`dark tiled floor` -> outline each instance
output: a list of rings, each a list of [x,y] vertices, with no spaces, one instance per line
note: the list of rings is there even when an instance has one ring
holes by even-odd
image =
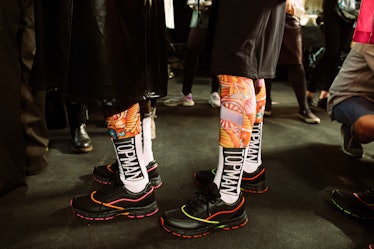
[[[78,218],[72,214],[69,203],[73,195],[86,193],[96,186],[91,175],[93,166],[114,161],[113,149],[100,116],[93,109],[88,128],[94,144],[94,152],[79,155],[70,153],[68,129],[50,131],[51,138],[49,170],[44,174],[28,177],[29,190],[26,197],[21,200],[0,206],[0,248],[8,249],[23,248],[31,249],[36,248],[135,248],[139,249],[152,248],[166,249],[171,248],[243,248],[266,249],[270,248],[299,249],[366,249],[369,242],[374,242],[374,223],[359,221],[338,212],[330,203],[329,198],[331,190],[338,187],[353,190],[359,190],[373,185],[374,161],[373,145],[366,145],[366,158],[358,161],[347,158],[340,150],[341,137],[338,124],[331,121],[325,112],[321,110],[315,113],[321,118],[321,125],[309,125],[298,120],[296,100],[288,83],[276,82],[273,86],[273,115],[265,119],[263,139],[263,162],[267,170],[267,182],[270,188],[268,192],[262,195],[246,195],[249,220],[248,225],[235,231],[218,231],[200,239],[185,240],[172,236],[161,229],[158,222],[159,214],[145,219],[133,220],[122,217],[106,222],[91,222]],[[191,198],[196,189],[192,180],[192,175],[195,170],[212,168],[217,165],[219,109],[213,109],[207,104],[210,88],[209,78],[197,77],[193,90],[194,98],[197,104],[193,107],[164,107],[160,99],[157,109],[157,137],[153,142],[155,157],[160,165],[159,170],[163,180],[163,185],[156,193],[160,211],[175,208]],[[170,80],[169,96],[176,94],[181,88],[180,77]]]

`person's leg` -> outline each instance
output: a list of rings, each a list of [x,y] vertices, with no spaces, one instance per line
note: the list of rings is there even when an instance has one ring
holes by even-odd
[[[67,101],[66,104],[71,137],[72,137],[72,151],[78,153],[91,152],[93,148],[91,139],[88,134],[86,127],[86,123],[88,120],[88,106],[83,104],[74,103],[74,102]]]
[[[143,151],[143,155],[151,183],[155,188],[159,188],[162,183],[161,178],[158,174],[157,170],[158,164],[154,158],[152,146],[152,122],[153,108],[149,99],[144,101],[140,102],[141,112],[141,123],[142,133]]]
[[[153,129],[155,129],[152,124],[155,113],[156,103],[156,99],[147,100],[140,102],[142,138],[143,152],[144,157],[147,170],[150,181],[155,189],[159,188],[162,184],[162,181],[157,169],[158,165],[156,161],[153,156],[152,143],[153,136],[152,138]],[[113,178],[119,171],[119,166],[117,162],[105,165],[101,165],[94,167],[93,172],[93,179],[99,183],[104,185],[113,184]]]
[[[341,130],[342,132],[344,141],[343,142],[342,149],[344,153],[350,156],[359,158],[363,156],[363,152],[362,143],[368,143],[374,140],[374,105],[366,99],[359,97],[352,97],[334,106],[332,113],[332,118],[342,124]]]
[[[327,99],[329,96],[329,89],[337,74],[339,70],[339,66],[341,62],[341,53],[343,49],[351,39],[352,33],[353,23],[348,23],[341,19],[335,11],[336,1],[324,1],[324,31],[325,51],[322,57],[317,66],[316,71],[313,75],[319,74],[318,78],[320,79],[321,91],[317,105],[321,108],[326,109],[327,103]]]
[[[262,193],[266,192],[268,188],[265,183],[265,169],[262,165],[261,152],[262,136],[263,120],[265,104],[267,96],[266,94],[265,79],[254,80],[253,84],[255,89],[256,111],[256,118],[253,125],[250,142],[248,148],[248,152],[243,166],[244,170],[243,175],[241,182],[241,189],[245,192],[256,193]],[[199,187],[204,187],[210,184],[213,180],[216,175],[216,169],[211,170],[206,170],[198,171],[194,173],[195,182]]]
[[[32,1],[23,1],[23,11],[22,20],[23,26],[21,36],[22,45],[20,48],[20,56],[22,71],[21,100],[21,120],[25,134],[26,146],[26,174],[29,175],[37,174],[45,171],[48,166],[48,149],[49,139],[45,116],[45,111],[46,91],[41,91],[33,89],[29,86],[29,81],[35,54],[34,6]]]
[[[295,64],[291,65],[288,65],[288,77],[295,94],[298,103],[299,109],[298,115],[300,119],[301,119],[305,122],[311,124],[316,124],[320,123],[320,119],[312,113],[308,106],[306,94],[306,79],[304,67],[302,64]]]
[[[72,201],[73,212],[78,216],[86,219],[101,220],[110,219],[120,215],[125,215],[131,218],[143,218],[155,214],[158,210],[154,194],[154,188],[149,180],[143,152],[142,144],[141,119],[139,103],[136,103],[126,110],[116,114],[108,113],[105,114],[108,130],[112,140],[117,158],[117,162],[119,166],[119,174],[115,174],[113,178],[114,183],[109,187],[102,190],[94,191],[91,194],[74,197]]]
[[[187,45],[187,49],[184,63],[183,78],[183,82],[182,92],[185,96],[192,92],[192,87],[198,64],[200,54],[204,44],[206,40],[207,29],[203,28],[191,28],[188,38]]]
[[[26,154],[24,133],[23,133],[21,121],[21,91],[20,91],[22,79],[21,78],[20,56],[18,35],[20,30],[21,10],[19,1],[6,0],[1,2],[2,8],[7,14],[1,11],[0,36],[0,98],[1,102],[0,107],[0,138],[0,157],[1,161],[0,168],[0,202],[3,202],[22,197],[27,192],[27,185],[25,177],[25,158]]]
[[[254,85],[253,80],[248,78],[225,75],[220,75],[219,77],[221,84],[221,105],[219,139],[219,157],[217,169],[213,182],[206,187],[205,194],[201,194],[192,201],[178,209],[167,211],[160,218],[162,227],[167,231],[185,238],[190,238],[197,237],[208,234],[211,231],[219,228],[227,230],[233,228],[238,228],[245,225],[248,220],[244,206],[244,199],[240,190],[241,179],[243,174],[243,166],[246,156],[253,126],[256,114],[256,107]]]
[[[272,83],[272,79],[265,79],[266,93],[266,101],[264,115],[266,116],[270,116],[272,112],[272,102],[271,93]]]
[[[127,189],[135,193],[142,191],[149,182],[148,176],[145,165],[145,159],[142,150],[142,140],[141,123],[140,106],[139,104],[135,104],[127,110],[111,116],[106,117],[107,126],[113,142],[117,157],[117,160],[120,166],[119,169],[121,180]]]
[[[244,169],[242,180],[241,189],[246,192],[257,193],[265,193],[268,189],[265,182],[265,169],[262,165],[262,140],[263,120],[265,107],[267,99],[265,81],[264,79],[254,80],[255,97],[256,101],[256,114],[251,136],[250,142],[248,147],[248,151],[243,167],[243,171]]]
[[[359,141],[364,144],[374,141],[374,113],[372,114],[365,115],[361,117],[354,123],[353,128],[353,133],[357,135],[356,136]]]
[[[326,100],[328,89],[324,86],[330,85],[332,82],[327,83],[331,75],[336,75],[339,63],[340,58],[341,46],[340,40],[341,32],[341,22],[345,22],[342,20],[338,20],[341,18],[335,13],[335,8],[336,0],[327,0],[323,1],[324,23],[324,28],[323,32],[325,45],[325,50],[321,57],[317,63],[308,86],[307,90],[307,97],[312,98],[315,94],[319,87],[325,89],[321,93],[320,97]]]
[[[164,103],[167,106],[176,106],[180,105],[187,106],[193,106],[194,102],[192,98],[192,87],[198,64],[199,58],[200,53],[205,42],[207,33],[207,28],[191,28],[189,34],[187,44],[187,49],[184,62],[182,91],[178,96],[165,100]]]
[[[220,102],[219,87],[219,81],[217,77],[218,76],[213,75],[211,79],[211,93],[209,99],[209,103],[213,108],[217,108],[220,107],[221,101]]]
[[[247,148],[251,140],[251,135],[256,116],[256,100],[253,80],[248,78],[220,75],[221,89],[221,100],[222,104],[220,118],[220,157],[214,182],[220,190],[221,197],[225,202],[230,203],[237,201],[240,191],[240,185],[244,162],[246,158]],[[238,178],[234,178],[230,184],[226,185],[230,174],[235,174]],[[234,165],[227,164],[230,158],[234,158],[239,161]],[[240,89],[237,94],[233,89]],[[265,104],[265,95],[263,100]]]
[[[157,116],[156,117],[156,113],[157,99],[155,98],[150,100],[151,112],[151,137],[152,139],[156,139],[156,125],[155,120]]]
[[[306,93],[306,78],[304,69],[303,65],[299,64],[294,64],[296,65],[289,65],[288,68],[288,77],[295,94],[299,108],[299,111],[305,111],[308,107],[307,108]]]
[[[330,6],[326,8],[333,12],[329,14],[329,18],[327,24],[325,21],[325,40],[331,41],[326,43],[325,48],[326,57],[328,57],[330,63],[326,64],[325,79],[322,81],[320,97],[319,98],[319,106],[326,110],[327,99],[329,96],[329,89],[337,74],[341,63],[341,54],[344,49],[349,49],[352,39],[354,22],[347,22],[343,20],[336,14],[335,9],[335,1],[331,1],[334,2],[332,8],[330,2],[325,4]]]
[[[42,91],[32,90],[27,84],[22,84],[21,89],[22,106],[21,111],[21,119],[25,135],[26,143],[26,175],[33,175],[41,173],[47,169],[49,161],[48,147],[49,143],[49,137],[45,117],[45,102],[46,92]]]

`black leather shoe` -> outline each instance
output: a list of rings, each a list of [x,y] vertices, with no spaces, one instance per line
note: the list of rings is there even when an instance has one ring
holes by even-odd
[[[72,151],[78,153],[83,153],[92,151],[93,149],[92,143],[90,138],[86,130],[86,126],[87,125],[83,124],[81,126],[74,128],[72,128],[72,139],[73,137],[72,146]]]

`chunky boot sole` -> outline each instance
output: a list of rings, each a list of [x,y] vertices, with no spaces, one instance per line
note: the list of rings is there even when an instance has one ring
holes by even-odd
[[[212,232],[222,230],[226,231],[230,230],[234,230],[244,226],[248,223],[248,218],[245,210],[243,208],[243,212],[238,216],[234,218],[227,220],[221,221],[217,224],[208,224],[205,226],[199,229],[193,230],[185,230],[167,226],[164,221],[163,217],[160,217],[160,222],[163,229],[168,232],[175,236],[186,239],[197,238],[199,238],[207,235],[211,233]]]
[[[85,153],[90,152],[93,150],[93,146],[83,147],[73,147],[72,145],[71,149],[73,153],[77,153],[77,154],[81,153]]]
[[[255,194],[260,194],[264,193],[268,191],[268,187],[265,182],[263,182],[256,184],[252,184],[242,180],[241,186],[241,190],[244,192]]]

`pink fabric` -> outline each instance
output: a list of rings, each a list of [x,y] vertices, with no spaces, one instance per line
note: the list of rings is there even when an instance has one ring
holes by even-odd
[[[357,42],[364,43],[374,44],[374,39],[373,35],[374,29],[374,0],[362,0],[359,15],[357,20],[357,24],[353,37],[353,41]]]

